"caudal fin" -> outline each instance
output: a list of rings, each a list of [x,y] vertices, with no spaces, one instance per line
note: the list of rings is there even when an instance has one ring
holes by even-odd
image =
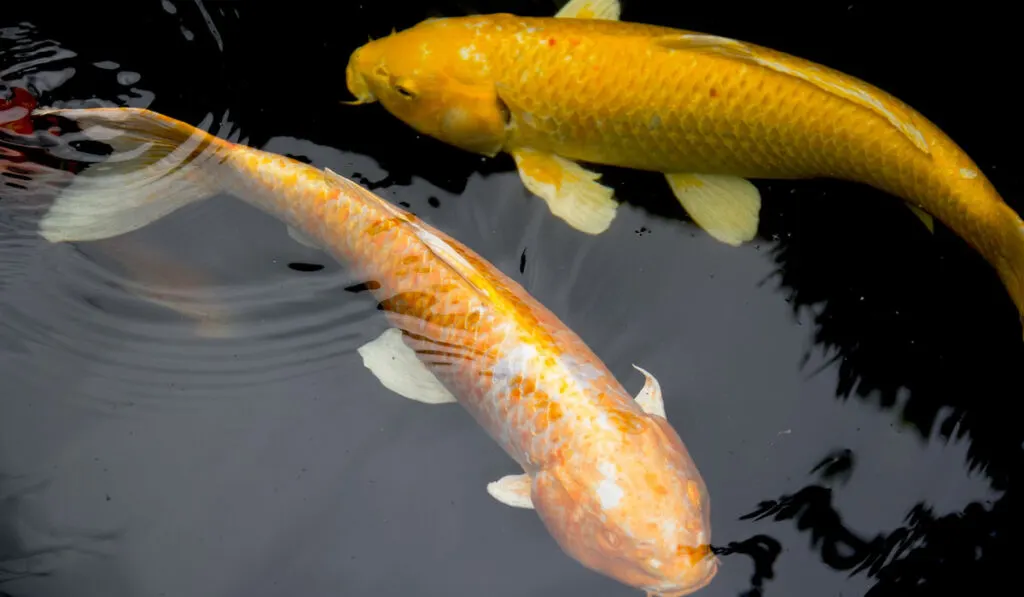
[[[40,224],[40,234],[50,242],[97,240],[117,236],[145,226],[186,205],[216,194],[220,189],[209,170],[222,160],[229,143],[193,126],[145,109],[137,108],[91,108],[87,109],[36,109],[33,114],[58,116],[77,122],[85,135],[111,146],[115,150],[109,158],[82,171],[60,193]]]
[[[998,269],[1018,310],[1022,327],[1024,327],[1024,220],[1008,206],[1004,206],[1010,217],[1014,229],[1010,236],[1010,240],[1006,258]]]

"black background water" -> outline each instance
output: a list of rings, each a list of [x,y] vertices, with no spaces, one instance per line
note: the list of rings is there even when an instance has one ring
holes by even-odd
[[[418,136],[376,106],[342,107],[346,56],[360,43],[431,16],[504,11],[538,15],[555,13],[556,3],[534,2],[333,3],[151,2],[128,5],[4,3],[0,10],[0,82],[36,90],[41,104],[99,99],[148,107],[192,123],[212,113],[256,147],[300,157],[358,179],[474,248],[522,284],[583,337],[632,392],[642,386],[632,362],[659,376],[670,416],[700,466],[713,498],[714,543],[724,549],[722,571],[700,595],[933,595],[944,591],[1009,592],[1018,585],[1017,564],[1024,431],[1016,415],[1024,351],[1014,309],[989,267],[944,228],[933,237],[897,200],[856,185],[828,182],[757,182],[765,197],[759,240],[739,249],[716,243],[686,220],[658,175],[603,169],[625,204],[609,233],[593,239],[570,230],[523,190],[507,157],[484,160]],[[15,166],[0,153],[0,591],[12,596],[513,595],[632,595],[636,592],[584,569],[559,551],[534,514],[498,505],[483,488],[515,466],[460,409],[410,403],[378,386],[354,351],[385,328],[371,301],[330,259],[289,239],[280,223],[227,196],[191,207],[139,232],[96,243],[49,245],[35,234],[35,220],[60,172]],[[1022,192],[1013,12],[993,2],[928,11],[886,3],[747,6],[627,2],[622,17],[745,39],[822,62],[880,85],[922,111],[962,145],[1019,212]],[[197,337],[194,320],[139,297],[164,284],[190,305],[227,312],[227,337]],[[0,148],[54,162],[0,129]],[[183,287],[160,275],[177,267],[199,282]]]

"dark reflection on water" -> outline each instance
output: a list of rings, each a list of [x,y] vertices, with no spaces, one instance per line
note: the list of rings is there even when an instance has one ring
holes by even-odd
[[[640,387],[632,362],[655,373],[666,391],[668,416],[683,436],[709,484],[722,571],[700,595],[935,595],[941,588],[973,594],[1016,586],[1024,429],[1014,415],[1024,351],[1012,306],[988,266],[942,228],[933,236],[893,198],[857,186],[828,182],[759,183],[765,198],[759,242],[735,250],[693,228],[656,175],[605,169],[626,204],[611,231],[597,239],[574,233],[526,196],[507,158],[485,160],[418,136],[376,107],[344,107],[344,60],[356,44],[431,16],[500,11],[551,15],[555,3],[538,1],[350,4],[286,11],[232,3],[166,1],[135,10],[131,29],[95,13],[86,3],[56,9],[0,7],[0,176],[0,596],[367,594],[628,595],[634,592],[584,570],[559,552],[534,515],[495,504],[483,490],[487,482],[510,472],[512,463],[457,409],[412,404],[386,392],[363,369],[354,350],[384,328],[367,287],[322,253],[294,243],[277,222],[226,196],[193,206],[138,232],[99,242],[51,246],[36,235],[36,221],[52,196],[96,149],[46,132],[53,123],[10,110],[28,101],[18,88],[41,101],[144,105],[196,124],[209,115],[248,143],[349,175],[470,245],[523,285],[584,338],[632,391]],[[633,2],[623,16],[748,39],[831,64],[884,86],[926,113],[967,149],[1019,212],[1023,184],[1012,168],[1021,156],[1003,59],[1013,41],[994,6],[923,24],[920,14],[881,3],[820,3],[814,7],[692,5],[673,14],[661,3]]]

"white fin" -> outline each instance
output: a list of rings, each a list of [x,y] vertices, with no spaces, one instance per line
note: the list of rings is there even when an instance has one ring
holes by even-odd
[[[906,203],[907,207],[911,210],[911,212],[921,220],[930,232],[934,234],[934,218],[922,209],[910,203]]]
[[[110,145],[115,151],[106,161],[90,166],[73,178],[71,184],[62,190],[40,224],[40,234],[50,242],[95,240],[113,237],[141,228],[188,204],[208,197],[218,192],[214,176],[205,176],[202,172],[205,167],[216,166],[218,162],[210,162],[220,147],[221,140],[195,127],[148,110],[135,108],[94,108],[90,109],[38,109],[35,114],[51,114],[77,121],[87,136]]]
[[[424,365],[409,346],[403,342],[401,329],[389,328],[376,339],[360,347],[358,352],[362,358],[364,366],[370,370],[386,388],[408,399],[428,404],[440,404],[456,402],[456,398],[450,392]]]
[[[619,0],[571,0],[554,15],[558,18],[582,18],[612,20],[619,20],[621,9],[621,5]]]
[[[657,45],[671,50],[712,52],[731,59],[760,66],[799,79],[835,96],[871,111],[885,119],[905,136],[918,150],[930,156],[931,149],[924,135],[917,126],[914,111],[883,92],[869,87],[863,82],[837,71],[797,58],[751,45],[734,39],[698,33],[663,36],[653,41]]]
[[[645,384],[635,398],[636,401],[644,411],[649,414],[666,418],[664,405],[661,388],[659,383],[655,377],[647,371],[634,364],[633,367],[645,376]]]
[[[564,220],[572,227],[589,234],[596,235],[607,230],[615,216],[618,205],[612,198],[614,194],[613,189],[596,182],[600,175],[559,156],[530,149],[519,149],[512,151],[521,179],[529,191],[546,201],[552,214]]]
[[[287,226],[288,235],[295,241],[304,246],[315,249],[322,249],[322,247],[313,239],[305,233],[291,226]]]
[[[508,475],[487,485],[487,492],[498,501],[512,507],[528,509],[534,509],[531,497],[531,478],[525,474]]]
[[[717,240],[736,246],[753,239],[757,232],[761,199],[758,189],[751,183],[743,178],[722,175],[666,174],[666,178],[676,197],[693,220]]]

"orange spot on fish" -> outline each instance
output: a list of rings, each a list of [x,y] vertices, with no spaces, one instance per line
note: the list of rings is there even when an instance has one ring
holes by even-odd
[[[683,545],[679,545],[676,550],[678,555],[687,555],[692,563],[695,563],[705,558],[710,555],[710,547],[707,543],[696,547]]]
[[[556,45],[556,39],[554,38],[549,38],[547,41],[547,42],[549,46],[553,46]]]
[[[713,88],[710,88],[709,94],[711,98],[715,98],[719,95],[717,89]]]
[[[623,433],[637,433],[642,432],[644,428],[642,419],[634,414],[625,410],[619,409],[615,409],[609,413],[609,418],[612,424]]]
[[[560,420],[563,416],[563,410],[560,404],[556,402],[550,402],[548,408],[548,416],[549,420],[553,422]]]
[[[395,218],[388,218],[377,221],[367,228],[366,234],[373,236],[391,229],[398,225],[399,221]]]
[[[696,482],[692,480],[687,480],[687,495],[691,502],[695,507],[700,508],[701,504],[701,498],[699,488]]]
[[[578,38],[571,38],[569,41],[570,45],[574,47],[578,45],[579,45],[580,41]]]

